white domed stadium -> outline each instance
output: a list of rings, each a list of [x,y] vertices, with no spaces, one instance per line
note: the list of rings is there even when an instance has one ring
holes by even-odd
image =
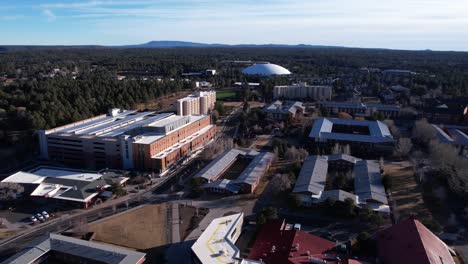
[[[291,72],[285,68],[281,66],[275,64],[267,63],[257,63],[242,70],[242,73],[248,75],[262,75],[266,76],[277,75],[287,75],[291,74]]]

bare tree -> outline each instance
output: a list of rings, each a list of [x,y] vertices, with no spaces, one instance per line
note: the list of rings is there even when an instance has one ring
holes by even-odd
[[[267,190],[273,194],[275,195],[287,190],[288,190],[292,187],[292,183],[290,179],[287,174],[275,174],[271,180],[268,186]]]
[[[430,124],[428,123],[426,119],[423,119],[416,121],[414,127],[413,126],[412,137],[415,142],[417,142],[422,143],[427,145],[432,140],[436,138],[436,131],[434,127]]]
[[[299,151],[295,148],[297,147],[292,146],[287,149],[284,155],[285,159],[290,161],[297,160],[298,160],[299,155]]]
[[[436,140],[431,141],[429,146],[430,150],[430,158],[434,167],[436,167],[439,171],[439,173],[445,174],[450,189],[454,192],[460,195],[466,195],[468,192],[468,163],[464,157],[459,156],[457,148],[451,145],[442,143]]]
[[[409,154],[411,150],[413,145],[411,140],[408,138],[401,137],[403,138],[399,138],[398,142],[395,148],[394,154],[399,157],[405,157]]]
[[[233,148],[234,144],[232,138],[222,138],[214,142],[207,147],[205,149],[202,154],[201,158],[205,160],[209,160],[225,151]]]
[[[332,149],[332,154],[338,154],[342,152],[341,147],[339,144],[340,143],[335,143],[335,144]]]
[[[17,198],[18,194],[21,194],[23,191],[24,193],[24,187],[16,183],[0,183],[0,201],[13,200]]]
[[[395,124],[393,120],[389,120],[387,119],[383,121],[388,127],[391,133],[394,137],[398,137],[400,136],[400,132],[398,128]]]
[[[351,153],[350,145],[349,144],[342,146],[342,153],[350,155],[348,154],[352,154]]]
[[[408,116],[406,117],[416,116],[418,113],[414,108],[410,107],[405,107],[400,110],[400,116]]]

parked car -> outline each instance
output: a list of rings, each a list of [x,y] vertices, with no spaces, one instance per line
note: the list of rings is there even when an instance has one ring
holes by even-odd
[[[35,216],[31,216],[30,219],[33,223],[36,223],[38,221]]]
[[[45,220],[43,216],[41,214],[37,213],[36,216],[36,217],[39,221],[44,222]]]
[[[48,213],[45,211],[44,211],[41,213],[44,218],[47,219],[50,217]]]

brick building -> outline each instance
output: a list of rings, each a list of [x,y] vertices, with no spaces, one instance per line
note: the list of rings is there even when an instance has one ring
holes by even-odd
[[[102,115],[53,129],[38,131],[40,146],[41,158],[60,162],[68,166],[92,169],[107,168],[118,168],[148,170],[160,173],[165,171],[184,157],[203,146],[215,136],[217,126],[211,125],[210,115],[194,115],[180,116],[169,113],[142,112],[116,109],[112,109],[108,115]]]

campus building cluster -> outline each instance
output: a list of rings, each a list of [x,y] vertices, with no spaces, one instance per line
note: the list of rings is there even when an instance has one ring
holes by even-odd
[[[120,172],[108,171],[96,172],[50,167],[39,167],[29,171],[21,171],[13,174],[1,181],[3,183],[15,183],[23,186],[26,194],[30,195],[33,199],[38,201],[43,200],[51,201],[58,204],[81,208],[87,208],[94,204],[100,203],[104,200],[110,197],[113,193],[109,189],[113,184],[124,185],[129,178],[122,176]]]
[[[232,149],[227,151],[210,163],[197,174],[194,178],[200,178],[205,183],[203,187],[209,192],[230,194],[245,193],[253,193],[260,182],[261,178],[266,174],[273,160],[274,156],[272,153],[267,152],[245,151],[238,149]],[[246,168],[242,171],[238,177],[232,180],[224,179],[221,176],[239,159],[246,159],[249,163]]]
[[[341,112],[347,113],[354,116],[366,117],[370,117],[377,113],[380,114],[386,118],[393,118],[398,117],[400,110],[400,106],[396,105],[390,105],[375,103],[349,102],[344,102],[324,101],[319,104],[322,109],[326,109],[329,113],[333,114],[337,114]]]
[[[292,193],[298,194],[301,200],[302,206],[312,206],[324,202],[330,198],[334,200],[343,202],[347,199],[353,200],[354,204],[359,207],[366,207],[379,212],[389,213],[390,210],[385,189],[382,183],[382,178],[380,165],[376,161],[370,160],[364,160],[345,154],[335,154],[326,156],[310,156],[305,160]],[[327,188],[327,183],[333,181],[333,177],[337,177],[337,174],[341,173],[345,176],[348,172],[354,183],[354,187],[352,192],[339,189]]]
[[[273,91],[273,98],[298,99],[326,100],[330,100],[332,95],[332,86],[325,86],[307,85],[307,83],[302,82],[297,84],[282,86],[274,86]]]
[[[68,166],[91,169],[106,168],[118,168],[144,170],[151,170],[155,172],[162,173],[186,156],[201,148],[216,135],[216,126],[211,124],[211,119],[209,115],[190,115],[182,116],[169,113],[159,113],[148,111],[141,112],[130,110],[113,109],[106,115],[102,115],[53,129],[38,131],[39,137],[41,158],[60,162]]]
[[[188,96],[184,98],[177,100],[177,115],[183,116],[192,115],[206,115],[210,113],[214,108],[216,100],[216,91],[199,91],[194,94]]]
[[[302,102],[287,101],[283,102],[278,100],[271,104],[266,107],[263,111],[267,114],[267,117],[271,119],[280,121],[281,120],[285,120],[292,119],[299,115],[304,114],[305,110],[305,108],[302,103]]]

